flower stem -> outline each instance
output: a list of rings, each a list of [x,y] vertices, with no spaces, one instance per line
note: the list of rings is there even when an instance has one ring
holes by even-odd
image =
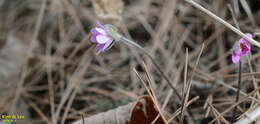
[[[241,81],[242,75],[241,77],[242,71],[242,64],[240,60],[239,63],[239,70],[238,79],[237,92],[235,101],[236,103],[239,101],[240,89],[241,85]],[[233,113],[232,120],[231,124],[233,124],[236,120],[237,111],[237,107],[235,107]]]
[[[156,68],[159,72],[162,77],[166,80],[168,84],[173,90],[179,99],[181,100],[181,96],[180,95],[177,91],[177,90],[170,81],[168,77],[167,79],[166,73],[165,75],[164,73],[157,63],[156,62],[148,52],[142,47],[133,41],[128,39],[124,37],[121,37],[121,40],[126,42],[124,42],[124,43],[132,45],[136,47],[142,51],[152,62],[155,66]]]
[[[236,102],[240,101],[239,100],[239,98],[240,92],[239,94],[240,91],[240,86],[241,88],[240,84],[241,86],[241,81],[242,75],[241,77],[242,71],[242,65],[240,60],[239,65],[239,69],[238,82],[238,88],[236,98]]]

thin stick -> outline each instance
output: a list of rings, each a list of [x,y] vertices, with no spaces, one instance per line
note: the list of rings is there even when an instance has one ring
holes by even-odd
[[[36,24],[33,35],[32,34],[32,39],[31,43],[32,42],[30,46],[29,57],[32,56],[33,51],[36,46],[36,41],[39,34],[40,29],[44,15],[45,10],[46,8],[47,0],[43,0],[45,1],[42,1],[42,4],[40,9],[39,16],[38,16]]]
[[[251,51],[248,56],[247,54],[247,59],[250,72],[251,73],[255,73],[253,71],[252,64],[250,59],[251,55]],[[255,90],[258,86],[258,85],[254,76],[255,75],[251,75],[253,82],[253,83]],[[260,98],[259,92],[256,93],[258,99],[259,98]]]
[[[260,75],[260,72],[251,72],[249,73],[242,73],[242,77],[247,76],[249,76]],[[224,75],[224,78],[233,78],[237,77],[237,74],[231,74],[227,75]]]
[[[148,57],[152,62],[155,66],[156,68],[159,72],[162,77],[167,81],[168,85],[172,88],[174,92],[181,101],[181,96],[179,94],[177,90],[170,81],[169,78],[168,79],[166,75],[165,75],[160,67],[155,61],[149,53],[142,47],[136,43],[124,37],[122,37],[122,40],[127,42],[122,42],[125,43],[126,43],[134,46],[138,48],[143,52],[144,52],[144,54],[148,56]]]
[[[51,123],[48,119],[46,115],[41,111],[39,107],[36,107],[38,106],[34,103],[33,102],[29,102],[29,104],[40,116],[43,120],[44,121],[48,124],[52,124]]]
[[[239,101],[235,103],[230,107],[228,108],[214,119],[210,122],[208,123],[211,124],[219,118],[231,110],[239,104],[247,100],[248,98],[249,97],[259,90],[260,90],[260,87],[258,87],[258,88],[249,93],[248,95]]]
[[[149,73],[147,65],[144,63],[144,60],[142,63],[144,67],[144,69],[148,82],[150,88],[155,101],[154,101],[157,108],[161,116],[165,123],[167,122],[165,117],[164,116],[159,103],[155,93],[154,90],[154,88],[152,86],[151,80],[152,82],[151,77]]]
[[[76,84],[73,82],[76,80],[80,80],[77,78],[81,78],[77,75],[79,73],[77,72],[84,71],[83,69],[82,71],[82,66],[84,66],[84,64],[89,56],[89,54],[87,54],[89,50],[90,50],[94,47],[91,47],[85,51],[83,57],[82,55],[79,59],[79,63],[80,62],[78,66],[69,80],[68,86],[67,87],[64,92],[64,94],[63,94],[59,104],[57,108],[55,116],[56,116],[56,119],[59,119],[59,117],[61,110],[63,106],[66,102],[70,95],[73,89],[75,88]]]
[[[187,85],[188,87],[187,88],[187,92],[185,94],[184,104],[186,104],[188,102],[191,85],[191,83],[192,77],[193,77],[198,64],[203,51],[205,46],[205,45],[204,41],[201,46],[199,54],[197,58],[194,66],[192,70],[191,76],[188,81]],[[185,109],[185,107],[183,111],[184,113]]]
[[[252,106],[248,109],[242,114],[238,117],[236,118],[239,120],[245,117],[249,117],[249,116],[248,112],[255,110],[259,105],[259,103],[256,103],[256,104]]]
[[[177,109],[176,111],[170,119],[168,119],[167,123],[169,123],[177,116],[181,113],[181,108]],[[195,101],[199,99],[199,96],[197,96],[195,97],[189,101],[187,103],[185,107],[187,107]]]
[[[248,37],[246,37],[248,36],[233,26],[222,19],[211,12],[203,7],[192,0],[184,0],[189,3],[195,7],[199,9],[207,14],[211,17],[215,19],[217,21],[221,23],[232,30],[233,31],[239,35],[247,40],[252,44],[260,48],[260,43],[257,41]]]
[[[44,13],[46,6],[47,0],[43,0],[41,6],[38,18],[37,19],[36,25],[34,31],[32,38],[32,40],[30,46],[29,55],[26,57],[28,58],[32,56],[34,47],[36,46],[36,40],[38,36],[40,28],[43,18]],[[23,72],[20,80],[17,87],[18,87],[15,94],[15,98],[14,99],[11,107],[10,110],[11,113],[15,111],[16,109],[16,104],[19,98],[23,88],[24,81],[26,77],[26,74],[31,71],[27,68],[27,65],[24,66],[24,70]]]
[[[52,57],[49,57],[51,58],[47,60],[46,66],[47,76],[48,83],[49,99],[49,103],[51,107],[51,115],[52,123],[55,124],[57,123],[55,116],[55,110],[54,97],[55,99],[54,92],[54,87],[53,89],[54,85],[52,75],[52,69],[51,71],[52,65]],[[47,55],[51,56],[51,47],[52,47],[50,42],[47,42],[46,55],[49,56]]]
[[[152,99],[155,104],[155,100],[152,94],[147,86],[147,87],[143,79],[141,77],[138,72],[137,72],[135,68],[133,70],[135,72],[138,78],[140,79],[141,82],[141,81],[147,92],[148,92],[149,95]],[[165,121],[165,124],[167,122],[166,119],[164,118],[163,120]],[[159,112],[160,115],[163,118],[163,115],[161,115],[161,113]],[[159,108],[157,108],[159,110]],[[164,119],[165,119],[165,120]]]
[[[208,103],[209,107],[213,110],[212,111],[213,114],[216,118],[218,114],[217,115],[216,111],[212,105]],[[217,123],[220,124],[220,120],[218,119],[217,118]]]
[[[213,103],[209,103],[208,101],[208,104],[212,110],[212,111],[215,116],[215,117],[220,114],[212,104]],[[224,123],[229,124],[228,122],[225,118],[221,116],[223,118],[221,118]],[[217,119],[217,120],[219,124],[219,119]]]
[[[260,116],[260,107],[258,107],[253,110],[249,112],[248,111],[248,116],[245,117],[241,119],[234,123],[237,124],[250,124]]]
[[[82,70],[79,72],[77,73],[79,73],[77,79],[74,80],[76,81],[72,81],[75,83],[75,87],[69,100],[64,113],[62,119],[61,124],[64,124],[70,108],[76,95],[76,94],[80,88],[80,85],[84,76],[84,75],[86,72],[91,63],[92,57],[89,58],[85,61],[87,61],[85,65],[83,65]],[[87,52],[86,51],[84,55],[83,53],[83,56],[85,56]],[[89,50],[85,50],[87,51]]]
[[[225,83],[221,80],[216,80],[216,78],[217,77],[214,77],[211,75],[200,71],[200,74],[209,79],[207,79],[208,82],[212,82],[211,81],[215,80],[217,81],[214,83],[216,83],[223,86],[228,88],[236,92],[237,90],[237,89],[230,85]],[[260,100],[257,99],[251,96],[248,97],[248,98],[255,101],[255,102],[260,103]],[[240,94],[244,96],[248,96],[245,92],[241,91],[240,90]]]
[[[186,47],[186,54],[185,61],[184,74],[184,78],[182,90],[182,102],[181,113],[181,117],[180,124],[182,124],[184,119],[184,115],[185,101],[185,91],[186,87],[187,73],[188,59],[188,50]]]
[[[180,101],[181,99],[181,97],[177,90],[170,81],[168,77],[166,75],[162,70],[160,67],[148,52],[142,47],[133,41],[128,39],[123,36],[122,35],[120,40],[124,41],[122,42],[124,43],[132,45],[137,48],[141,50],[152,62],[155,66],[156,68],[159,72],[161,76],[165,79],[168,84],[173,90],[174,92],[177,96]],[[193,117],[191,112],[189,110],[188,113],[192,118],[192,119],[194,122],[195,123],[196,123],[195,119]]]
[[[239,61],[239,71],[238,78],[238,82],[237,86],[238,84],[237,89],[238,89],[237,91],[236,98],[235,102],[238,102],[239,101],[240,89],[241,85],[241,81],[242,75],[241,77],[242,73],[242,63],[243,62]],[[236,18],[236,17],[235,13],[234,13],[232,8],[230,4],[229,3],[228,7],[231,12],[233,20],[234,21],[236,26],[239,31],[240,29],[239,24]],[[236,119],[235,120],[237,112],[237,108],[236,106],[233,112],[232,120],[231,120],[232,122],[230,123],[234,123]]]
[[[82,117],[83,124],[85,124],[84,115],[83,114],[81,115]]]

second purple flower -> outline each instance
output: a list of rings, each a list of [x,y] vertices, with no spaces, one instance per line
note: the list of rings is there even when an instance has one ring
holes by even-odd
[[[235,62],[235,64],[239,62],[241,56],[244,56],[248,54],[251,48],[250,44],[249,43],[246,39],[242,38],[240,40],[236,42],[235,47],[235,49],[232,54],[232,60],[234,64]],[[252,38],[252,34],[248,33],[246,33],[247,37]]]

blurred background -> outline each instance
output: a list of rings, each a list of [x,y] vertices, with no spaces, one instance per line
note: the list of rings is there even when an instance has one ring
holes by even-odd
[[[90,29],[96,27],[97,19],[103,24],[112,24],[116,26],[121,34],[143,46],[155,59],[181,95],[182,91],[185,55],[186,47],[189,53],[188,78],[190,75],[202,43],[205,42],[205,48],[192,81],[192,87],[190,93],[190,99],[197,96],[201,98],[188,107],[193,114],[193,118],[188,116],[184,123],[206,123],[214,117],[213,110],[221,113],[233,104],[236,93],[234,89],[237,85],[237,65],[232,63],[231,56],[233,46],[240,37],[224,26],[184,1],[180,0],[0,0],[0,114],[21,113],[26,117],[18,122],[23,124],[70,123],[81,118],[81,116],[88,117],[98,113],[103,112],[134,101],[140,96],[146,94],[145,89],[133,71],[134,67],[144,78],[144,71],[141,64],[143,60],[146,63],[151,74],[154,88],[160,104],[165,106],[166,117],[170,117],[181,105],[181,100],[174,94],[169,86],[154,67],[149,59],[141,52],[135,48],[118,42],[109,50],[100,55],[96,55],[95,45],[90,42]],[[259,41],[260,0],[197,0],[198,3],[228,22],[234,25],[231,13],[228,8],[228,3],[232,6],[241,31],[252,33],[254,39]],[[241,89],[245,94],[257,88],[260,79],[259,75],[260,68],[259,59],[260,55],[259,48],[253,46],[249,59],[243,59],[242,76],[242,84]],[[239,111],[243,113],[250,108],[259,105],[250,99],[241,104]],[[233,113],[229,111],[224,117],[230,117]],[[214,105],[214,109],[206,105],[208,104]],[[250,59],[251,63],[251,70],[248,63]],[[258,91],[255,97],[259,97]],[[173,119],[173,123],[178,121]]]

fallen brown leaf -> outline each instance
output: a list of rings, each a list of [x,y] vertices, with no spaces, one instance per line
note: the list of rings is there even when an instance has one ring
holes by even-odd
[[[110,110],[106,112],[100,113],[84,119],[85,124],[151,124],[151,123],[156,117],[158,115],[158,111],[155,109],[154,104],[152,100],[149,95],[145,95],[141,97],[135,102],[133,102],[123,106]],[[164,124],[162,119],[160,116],[155,123],[156,124]],[[83,123],[83,119],[81,119],[77,121],[72,124],[81,124]]]
[[[150,96],[146,95],[144,96],[142,96],[135,105],[133,109],[132,110],[131,115],[131,119],[125,124],[151,124],[158,114],[158,112],[155,108],[154,104]],[[161,117],[160,116],[154,124],[164,124],[164,123]]]

